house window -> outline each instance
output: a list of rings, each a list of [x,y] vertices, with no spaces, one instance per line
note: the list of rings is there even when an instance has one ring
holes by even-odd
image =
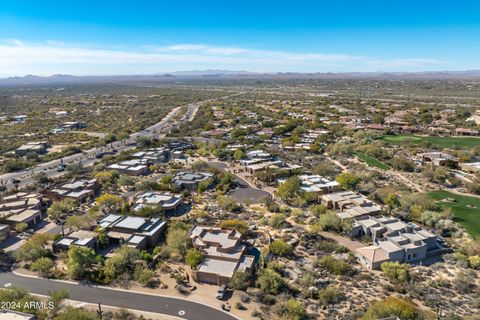
[[[410,260],[410,253],[407,257],[407,260]]]
[[[414,253],[413,256],[413,258],[416,258],[416,253]]]

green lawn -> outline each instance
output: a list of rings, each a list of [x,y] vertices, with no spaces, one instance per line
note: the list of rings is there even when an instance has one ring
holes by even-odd
[[[472,197],[454,194],[446,191],[441,190],[439,191],[435,191],[428,193],[432,198],[436,200],[441,200],[447,198],[452,198],[456,200],[456,202],[450,203],[438,203],[442,206],[446,206],[451,208],[455,217],[455,220],[461,224],[467,231],[471,236],[476,237],[480,236],[480,198],[476,198]],[[471,208],[467,207],[467,205],[474,206]]]
[[[427,136],[403,135],[384,135],[379,139],[387,143],[400,144],[406,143],[415,144],[419,144],[423,142],[428,142],[432,144],[440,146],[444,148],[451,148],[456,146],[469,149],[474,147],[480,145],[480,137],[449,137]]]
[[[354,154],[358,157],[357,158],[371,166],[377,167],[378,168],[382,170],[389,170],[390,168],[389,166],[382,162],[374,158],[370,157],[363,153],[362,153],[359,152]]]

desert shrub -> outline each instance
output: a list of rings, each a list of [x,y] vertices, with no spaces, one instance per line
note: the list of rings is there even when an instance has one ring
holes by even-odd
[[[331,256],[325,256],[318,260],[317,263],[318,266],[326,270],[330,273],[337,275],[351,275],[354,273],[354,269],[349,264],[344,261],[335,258]]]
[[[328,212],[327,214],[321,215],[319,219],[317,224],[321,230],[328,231],[334,231],[338,232],[342,231],[342,222],[340,218],[338,217],[336,213],[332,212]]]
[[[476,255],[477,256],[472,256],[468,257],[469,266],[473,269],[480,269],[480,256]]]
[[[154,285],[155,281],[155,272],[152,270],[145,268],[141,267],[137,267],[134,272],[133,279],[143,286],[147,287],[151,287]]]
[[[269,225],[273,227],[274,228],[279,228],[283,227],[286,223],[286,217],[285,215],[281,213],[277,213],[272,216],[269,221]]]
[[[281,275],[275,271],[271,269],[264,269],[260,274],[257,279],[256,284],[263,292],[267,294],[271,294],[275,295],[279,293],[283,287],[284,287],[285,283]]]
[[[204,255],[202,252],[194,248],[188,250],[185,256],[185,260],[186,264],[190,266],[193,270],[194,269],[203,261]]]
[[[409,266],[405,264],[402,264],[398,262],[386,262],[381,265],[381,269],[387,277],[391,282],[397,284],[409,282],[408,281],[410,277],[409,272]]]
[[[375,302],[371,305],[365,314],[362,318],[362,320],[375,320],[388,317],[396,316],[402,320],[419,320],[425,318],[422,313],[418,310],[413,303],[407,300],[400,298],[393,297],[389,297],[384,300]]]
[[[319,302],[323,305],[337,304],[345,298],[345,295],[338,289],[334,287],[328,287],[321,290],[320,289],[319,296]]]
[[[285,301],[279,303],[275,310],[276,313],[283,319],[296,320],[300,320],[305,318],[306,313],[304,304],[300,301],[292,298]]]
[[[33,262],[30,267],[30,270],[34,271],[38,271],[43,277],[49,276],[54,266],[54,262],[48,257],[41,257]]]
[[[251,280],[251,276],[248,273],[244,272],[238,272],[238,271],[234,273],[230,282],[231,287],[236,290],[246,290],[250,284]]]
[[[286,256],[291,254],[292,253],[292,249],[291,245],[290,245],[283,240],[279,239],[280,240],[275,240],[269,245],[269,249],[272,254],[279,256]]]
[[[246,222],[242,220],[236,219],[227,219],[229,220],[224,220],[220,222],[219,226],[222,228],[231,228],[235,229],[241,233],[244,234],[248,231],[248,227]]]

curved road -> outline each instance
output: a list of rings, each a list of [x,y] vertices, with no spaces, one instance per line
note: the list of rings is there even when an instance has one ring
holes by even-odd
[[[165,297],[125,291],[112,290],[94,286],[82,285],[39,278],[35,278],[20,276],[10,272],[6,273],[0,273],[0,287],[3,288],[7,284],[23,288],[34,294],[49,295],[49,291],[54,291],[62,289],[67,289],[70,295],[70,299],[78,301],[97,304],[99,302],[105,305],[120,307],[174,316],[191,320],[233,320],[239,319],[227,313],[212,307],[187,300],[171,297]]]
[[[235,175],[239,187],[231,192],[229,195],[233,197],[236,201],[244,203],[248,202],[255,204],[261,203],[265,198],[270,198],[273,196],[269,192],[252,187],[249,183],[240,177]],[[227,165],[222,162],[212,161],[207,162],[214,167],[221,170],[225,171]]]

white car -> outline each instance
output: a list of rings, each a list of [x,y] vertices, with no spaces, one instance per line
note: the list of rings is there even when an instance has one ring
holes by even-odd
[[[216,296],[217,299],[222,300],[225,296],[227,290],[227,286],[226,285],[222,285],[218,290]]]

